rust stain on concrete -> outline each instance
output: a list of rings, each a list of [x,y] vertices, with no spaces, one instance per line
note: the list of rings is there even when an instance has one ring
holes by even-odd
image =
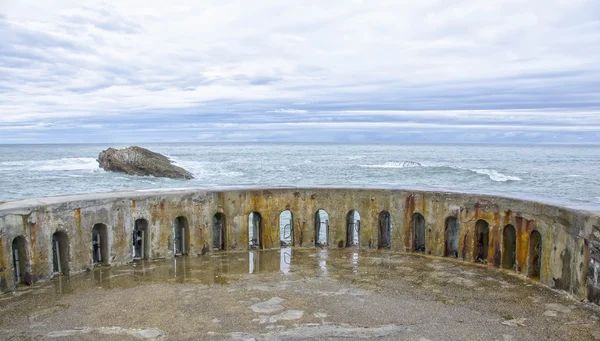
[[[531,231],[538,230],[542,237],[540,281],[549,286],[558,285],[576,296],[583,297],[582,269],[571,268],[571,264],[582,265],[586,259],[576,245],[583,243],[585,226],[577,226],[578,222],[600,226],[600,215],[596,212],[581,211],[515,199],[469,194],[401,190],[324,188],[318,189],[274,188],[270,189],[245,189],[221,191],[204,191],[198,190],[115,193],[83,195],[74,199],[71,206],[63,205],[67,199],[52,198],[46,206],[35,203],[25,207],[12,207],[10,203],[0,204],[0,225],[3,243],[0,256],[5,268],[10,255],[10,241],[20,234],[27,236],[31,254],[31,270],[42,278],[51,277],[51,234],[60,228],[70,236],[72,255],[71,273],[83,272],[90,264],[91,227],[98,223],[105,223],[111,231],[111,264],[122,264],[132,261],[131,234],[135,219],[145,217],[149,220],[151,257],[172,257],[173,223],[178,216],[186,217],[189,225],[190,247],[188,255],[203,255],[212,248],[213,216],[218,212],[225,215],[225,249],[230,250],[245,250],[249,248],[248,233],[250,212],[257,212],[261,218],[260,244],[266,249],[280,247],[279,215],[288,208],[293,214],[293,244],[297,247],[315,247],[315,213],[320,209],[326,210],[329,217],[329,247],[345,247],[347,240],[347,213],[355,208],[360,215],[361,227],[359,240],[362,248],[376,248],[380,243],[379,219],[382,211],[389,212],[392,224],[391,251],[405,251],[413,249],[412,217],[416,213],[422,214],[425,224],[425,243],[427,254],[443,256],[446,243],[445,222],[449,216],[459,220],[458,251],[461,259],[474,262],[476,253],[476,222],[481,219],[489,224],[488,265],[500,266],[503,250],[503,228],[512,224],[516,230],[516,272],[527,274]],[[12,277],[5,271],[0,275],[6,282],[9,289],[12,285]],[[67,207],[86,207],[69,211]]]

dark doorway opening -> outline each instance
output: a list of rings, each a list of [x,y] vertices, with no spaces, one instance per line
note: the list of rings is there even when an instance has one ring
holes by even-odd
[[[389,212],[384,210],[380,212],[378,221],[379,219],[378,248],[381,249],[391,248],[391,233],[392,229],[391,216]]]
[[[216,213],[213,217],[213,250],[225,250],[225,230],[226,218],[223,213]]]
[[[425,225],[425,220],[423,216],[418,213],[414,213],[412,216],[411,222],[413,234],[413,251],[425,253],[426,249],[425,236],[426,236]]]
[[[481,263],[487,262],[489,250],[489,224],[484,220],[479,220],[477,221],[475,226],[476,230],[476,250],[475,261],[478,262],[483,262]]]
[[[453,217],[448,217],[445,222],[445,237],[446,241],[445,246],[445,256],[457,258],[459,249],[459,222],[457,218]]]
[[[514,226],[508,225],[504,228],[503,235],[503,243],[502,264],[502,268],[509,269],[515,269],[516,261],[516,232]]]
[[[542,241],[541,234],[537,231],[532,231],[529,242],[528,273],[528,277],[538,279],[540,278],[542,253]]]

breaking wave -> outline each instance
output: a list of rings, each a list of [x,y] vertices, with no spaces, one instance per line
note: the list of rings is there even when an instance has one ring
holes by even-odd
[[[207,162],[199,161],[183,160],[173,157],[169,157],[174,165],[181,167],[192,173],[196,179],[203,179],[215,177],[224,178],[230,178],[241,177],[246,174],[240,170],[232,169],[225,164],[217,162]]]
[[[64,159],[50,160],[42,161],[40,165],[36,168],[39,170],[44,171],[57,171],[80,170],[100,170],[98,163],[95,158],[62,158]]]
[[[522,179],[516,176],[512,176],[503,174],[498,172],[498,171],[491,169],[471,169],[473,172],[484,175],[487,175],[491,180],[499,182],[514,181],[518,181],[522,180]]]
[[[487,176],[490,180],[498,182],[514,181],[518,181],[523,180],[519,177],[510,175],[503,174],[493,169],[473,169],[465,168],[458,166],[438,164],[422,164],[417,162],[409,161],[405,161],[401,162],[387,162],[383,164],[365,165],[360,165],[360,167],[371,168],[411,168],[416,167],[439,168],[451,169],[455,170],[468,171]]]
[[[94,171],[102,171],[95,158],[60,158],[62,159],[44,160],[37,160],[15,161],[0,162],[0,170],[6,171],[17,170],[46,171],[72,171],[74,170],[79,171],[83,170]]]
[[[383,164],[369,165],[360,165],[360,167],[371,168],[405,168],[418,167],[422,166],[421,164],[416,162],[410,161],[404,161],[402,162],[387,162]]]

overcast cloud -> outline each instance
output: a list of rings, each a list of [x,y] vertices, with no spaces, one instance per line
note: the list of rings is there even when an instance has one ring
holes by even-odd
[[[600,143],[600,3],[596,0],[529,0],[311,1],[294,2],[274,1],[142,1],[0,0],[0,143],[203,141],[457,142],[517,142]]]

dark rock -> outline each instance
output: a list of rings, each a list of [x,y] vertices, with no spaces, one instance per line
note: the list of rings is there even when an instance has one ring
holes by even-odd
[[[194,179],[191,173],[180,167],[173,165],[171,161],[165,156],[137,146],[132,146],[122,149],[109,148],[101,152],[97,160],[101,168],[107,171],[120,172],[131,175],[163,177],[177,179]]]
[[[35,281],[34,280],[34,276],[32,276],[29,272],[25,272],[25,274],[23,276],[23,282],[28,285],[32,285]]]

